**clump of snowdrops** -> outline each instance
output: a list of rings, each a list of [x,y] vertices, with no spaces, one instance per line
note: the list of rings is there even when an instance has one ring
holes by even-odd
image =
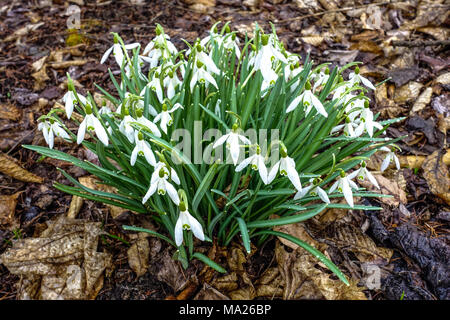
[[[158,232],[133,226],[124,226],[126,230],[143,231],[166,241],[177,249],[174,255],[186,268],[190,259],[199,259],[222,273],[223,268],[195,249],[202,242],[216,241],[226,247],[232,241],[241,241],[249,253],[252,243],[259,246],[271,236],[283,237],[301,246],[320,260],[344,282],[348,283],[343,273],[319,251],[294,236],[273,230],[273,227],[300,222],[313,217],[328,208],[376,210],[381,208],[355,204],[354,197],[376,197],[380,195],[359,187],[354,181],[367,179],[378,189],[377,181],[368,170],[365,161],[376,151],[387,152],[381,172],[393,161],[399,167],[394,141],[382,136],[388,125],[398,119],[379,121],[370,108],[370,100],[365,93],[376,88],[369,80],[361,75],[356,61],[340,68],[325,64],[316,66],[307,58],[303,62],[298,55],[288,52],[273,30],[268,34],[256,25],[253,38],[240,39],[226,23],[221,29],[216,23],[205,38],[190,44],[186,42],[187,50],[179,51],[159,24],[156,28],[156,36],[143,47],[138,43],[126,44],[118,34],[113,33],[113,46],[105,52],[101,62],[115,61],[118,78],[108,71],[117,92],[109,92],[96,85],[106,100],[97,104],[90,93],[84,96],[77,92],[68,73],[68,91],[63,98],[65,105],[65,115],[55,109],[40,118],[39,126],[49,147],[24,146],[45,156],[70,162],[97,177],[101,184],[114,187],[118,192],[110,193],[88,188],[60,169],[73,186],[54,183],[54,187],[67,193],[149,215],[159,227]],[[55,136],[83,145],[98,156],[99,166],[53,149]],[[63,120],[65,116],[79,126],[76,133],[69,131]],[[74,110],[81,115],[81,124],[73,115]]]

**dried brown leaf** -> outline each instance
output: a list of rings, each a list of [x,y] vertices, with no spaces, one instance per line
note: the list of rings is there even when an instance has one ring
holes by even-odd
[[[140,233],[137,235],[131,235],[129,236],[135,239],[132,245],[127,251],[128,258],[128,262],[131,268],[137,275],[139,277],[146,273],[149,266],[149,258],[150,250],[149,243],[147,238],[148,234],[144,233]]]
[[[17,204],[17,200],[18,196],[23,192],[18,192],[12,195],[0,195],[0,226],[9,226],[11,230],[19,226],[19,222],[14,219],[15,209]]]
[[[412,115],[416,114],[422,110],[429,104],[430,104],[433,91],[432,92],[432,87],[427,87],[417,99],[413,106],[411,110],[410,115]]]
[[[22,111],[13,105],[11,104],[1,104],[0,107],[0,119],[4,119],[16,121],[20,120],[22,116]]]
[[[314,299],[341,300],[365,300],[367,299],[362,291],[364,288],[356,286],[357,281],[350,280],[350,286],[345,285],[340,279],[331,279],[331,274],[327,273],[316,267],[317,263],[317,259],[300,247],[289,254],[283,246],[277,242],[275,251],[276,259],[278,263],[281,276],[284,281],[284,286],[283,299],[289,300],[294,299]]]
[[[426,158],[422,166],[424,171],[423,175],[427,182],[431,192],[450,204],[450,183],[449,170],[447,165],[443,162],[443,158],[444,152],[440,150],[437,150]]]
[[[18,180],[26,182],[41,183],[45,180],[44,179],[24,169],[19,165],[19,161],[14,158],[7,155],[1,152],[0,153],[0,172],[1,172]]]
[[[380,174],[372,174],[377,181],[381,189],[378,189],[374,186],[366,179],[362,181],[358,179],[358,183],[366,189],[379,193],[381,190],[381,194],[390,195],[394,197],[383,197],[379,198],[380,201],[387,204],[391,206],[397,207],[400,203],[407,204],[407,199],[405,191],[399,186],[397,182],[387,178]]]
[[[42,232],[38,238],[28,238],[15,241],[12,246],[0,256],[1,261],[11,273],[22,275],[24,279],[29,279],[19,288],[19,297],[35,299],[94,299],[103,285],[103,272],[112,266],[111,255],[107,253],[97,252],[98,237],[101,233],[101,223],[71,219],[61,216],[55,221],[48,222],[48,228]],[[41,290],[36,290],[37,285]]]
[[[423,87],[424,86],[420,83],[414,81],[410,81],[410,82],[402,86],[395,91],[394,98],[394,102],[402,104],[410,101],[414,101],[419,95],[420,91]]]

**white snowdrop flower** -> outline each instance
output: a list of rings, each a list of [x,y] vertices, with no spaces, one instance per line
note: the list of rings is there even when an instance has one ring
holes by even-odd
[[[149,188],[142,201],[144,205],[150,197],[156,192],[160,195],[164,195],[167,193],[176,206],[180,203],[180,200],[177,192],[175,188],[168,180],[170,175],[171,180],[177,184],[181,183],[173,168],[168,168],[166,164],[161,162],[158,162],[152,175]]]
[[[164,98],[163,97],[163,89],[161,85],[161,81],[159,77],[160,74],[157,72],[156,71],[153,75],[152,80],[141,90],[140,95],[142,98],[145,94],[146,87],[148,87],[151,91],[155,92],[156,95],[160,103],[163,103]]]
[[[182,200],[179,205],[180,213],[176,223],[174,231],[175,237],[175,242],[178,247],[183,243],[183,230],[191,230],[196,238],[202,241],[206,240],[205,239],[203,229],[201,225],[189,212],[186,204]]]
[[[106,146],[108,146],[108,136],[105,129],[99,120],[93,115],[91,106],[87,103],[85,107],[86,109],[86,115],[84,119],[80,124],[78,131],[77,138],[77,144],[81,144],[84,139],[85,134],[87,129],[89,131],[94,131],[98,139]]]
[[[318,195],[321,200],[326,203],[330,203],[330,201],[327,194],[319,185],[315,183],[315,179],[310,179],[310,184],[302,189],[301,191],[298,191],[294,197],[294,201],[302,198],[309,193],[312,196],[316,196]]]
[[[204,83],[206,87],[208,84],[212,84],[217,90],[218,88],[217,84],[213,76],[205,69],[203,64],[199,61],[198,60],[195,66],[194,64],[192,79],[191,77],[190,85],[190,89],[192,93],[197,82]]]
[[[269,35],[261,35],[261,43],[262,45],[255,57],[254,66],[255,70],[260,70],[265,79],[269,72],[272,68],[272,63],[275,61],[280,61],[287,64],[288,60],[286,58],[276,45],[278,41],[273,35],[267,36]]]
[[[322,71],[319,73],[314,75],[314,81],[313,90],[311,91],[315,92],[317,88],[318,88],[323,85],[325,85],[329,78],[329,70],[327,67],[323,73]]]
[[[268,184],[268,174],[267,169],[265,165],[265,159],[261,154],[261,150],[259,146],[256,146],[256,153],[253,155],[243,160],[235,169],[236,172],[240,172],[250,164],[253,171],[258,171],[261,178],[264,183],[264,184]]]
[[[366,164],[364,161],[361,163],[361,167],[357,170],[348,175],[349,179],[352,179],[356,177],[359,179],[357,180],[365,181],[363,180],[367,177],[370,182],[377,188],[380,189],[380,188],[377,181],[373,175],[367,170]]]
[[[357,185],[351,180],[349,176],[348,176],[342,171],[340,176],[338,180],[333,184],[329,190],[330,195],[336,189],[343,194],[346,201],[351,207],[354,207],[352,188],[357,189],[358,189]]]
[[[118,38],[115,34],[114,39],[114,43],[104,54],[101,59],[100,63],[103,64],[107,59],[112,52],[119,67],[122,67],[124,62],[124,54],[123,49],[120,43],[119,42]],[[138,43],[133,43],[124,46],[126,50],[130,50],[138,47],[141,45]]]
[[[221,99],[218,99],[215,106],[215,112],[214,110],[216,117],[217,115],[220,119],[221,113],[220,107],[221,103]]]
[[[150,145],[147,141],[145,141],[142,133],[140,132],[136,132],[135,135],[135,139],[136,145],[132,152],[130,160],[130,165],[134,166],[136,162],[138,156],[144,156],[148,163],[153,166],[156,166],[156,160],[153,152]]]
[[[66,131],[62,128],[60,123],[52,119],[48,120],[43,121],[45,122],[40,122],[38,125],[38,130],[41,130],[43,134],[44,138],[50,149],[53,149],[54,143],[54,138],[55,136],[60,137],[67,140],[70,140],[70,137]]]
[[[167,134],[167,126],[171,126],[173,122],[173,117],[172,119],[171,113],[172,113],[176,110],[183,107],[181,104],[177,103],[171,108],[173,109],[168,110],[166,103],[162,105],[162,110],[159,114],[158,113],[154,119],[154,123],[160,122],[160,128],[161,128],[163,132]]]
[[[302,102],[305,107],[306,105],[306,109],[305,112],[307,116],[313,106],[317,111],[319,113],[326,117],[328,117],[328,115],[322,104],[319,99],[315,96],[311,90],[311,86],[309,82],[310,81],[308,81],[305,86],[305,91],[300,95],[293,100],[290,104],[286,110],[286,114],[292,111]]]
[[[129,115],[128,109],[125,110],[125,115],[119,126],[119,131],[126,136],[129,141],[129,142],[134,143],[135,133],[135,131],[131,124],[136,121],[133,117]]]
[[[352,85],[361,83],[362,81],[362,84],[371,89],[374,90],[376,89],[372,83],[366,78],[360,75],[359,72],[360,72],[359,67],[356,67],[354,72],[350,73],[349,76],[349,81]]]
[[[349,101],[353,98],[359,97],[350,93],[345,96],[344,98],[345,111],[350,121],[354,122],[356,118],[360,115],[364,108],[366,103],[366,100],[362,98],[358,98],[351,101]]]
[[[261,38],[262,46],[259,50],[254,59],[254,70],[260,70],[262,74],[264,79],[271,82],[272,71],[272,67],[273,61],[280,61],[286,64],[288,63],[286,57],[282,54],[280,50],[274,46],[274,42],[276,42],[272,34],[270,37],[266,35],[262,35]]]
[[[233,160],[234,165],[236,165],[239,157],[240,151],[240,147],[239,140],[243,143],[250,146],[251,142],[247,138],[242,135],[238,134],[238,125],[234,124],[231,131],[227,134],[222,136],[214,143],[213,148],[216,148],[220,146],[226,142],[226,148],[230,151],[232,160]]]
[[[349,90],[353,85],[351,82],[347,81],[342,81],[338,86],[337,88],[332,91],[334,91],[332,99],[334,99],[332,100],[338,99],[337,105],[339,105],[346,104],[351,98],[355,96],[356,95],[352,95],[349,91],[346,95],[347,90]]]
[[[170,100],[171,99],[175,96],[175,90],[177,87],[178,86],[182,84],[182,81],[179,80],[175,72],[171,71],[170,70],[165,78],[164,77],[163,84],[164,86],[167,90],[167,96]]]
[[[281,148],[280,152],[281,154],[281,158],[273,167],[270,171],[268,177],[268,183],[271,183],[275,178],[278,172],[283,176],[287,176],[291,182],[298,191],[302,191],[302,188],[298,172],[297,172],[294,159],[288,156],[285,148]]]
[[[381,147],[380,150],[383,151],[387,152],[387,154],[385,158],[382,163],[380,171],[383,172],[386,170],[391,162],[395,162],[395,163],[397,170],[400,170],[400,163],[398,158],[395,154],[393,148],[392,150],[386,147]]]
[[[383,129],[383,126],[377,122],[373,120],[373,113],[369,108],[369,104],[367,100],[366,101],[365,106],[362,111],[361,113],[359,126],[356,129],[357,132],[362,134],[365,130],[369,135],[371,137],[372,137],[374,128],[379,129],[379,130]]]
[[[263,81],[261,87],[261,91],[263,92],[272,85],[274,85],[276,82],[278,78],[278,76],[276,72],[271,69],[269,70],[268,70],[265,78],[263,78]],[[263,94],[263,95],[264,96],[266,93]]]
[[[69,88],[68,92],[64,95],[62,99],[65,104],[65,109],[67,116],[68,119],[70,119],[74,109],[74,103],[78,102],[73,88],[71,89]],[[80,102],[81,102],[84,106],[87,102],[86,98],[82,95],[77,93]]]
[[[136,112],[136,116],[137,116],[136,122],[147,128],[147,129],[151,131],[151,133],[157,137],[161,137],[161,133],[158,128],[154,123],[143,116],[143,111],[142,109],[138,109]]]
[[[338,132],[343,129],[344,135],[350,137],[357,137],[361,135],[362,133],[363,132],[358,132],[359,134],[356,133],[355,130],[358,126],[358,123],[353,122],[349,117],[346,117],[345,124],[342,124],[334,127],[330,132],[330,134],[332,134],[336,132]]]
[[[208,72],[211,72],[218,75],[220,74],[220,71],[210,56],[205,53],[204,48],[203,48],[199,45],[197,45],[197,47],[196,60],[193,62],[201,62],[201,64],[205,66]]]
[[[177,55],[178,51],[171,41],[169,36],[163,33],[162,28],[158,25],[155,31],[156,35],[147,45],[144,49],[143,54],[143,60],[149,63],[151,68],[156,67],[160,59],[167,60],[173,55]]]

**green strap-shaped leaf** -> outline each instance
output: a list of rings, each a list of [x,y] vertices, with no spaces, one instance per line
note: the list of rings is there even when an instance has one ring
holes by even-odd
[[[212,268],[221,273],[226,273],[226,270],[215,262],[203,254],[199,253],[200,252],[196,252],[191,256],[203,262]]]
[[[211,166],[203,179],[200,184],[193,198],[192,205],[193,211],[197,210],[199,204],[205,193],[209,187],[215,175],[217,167],[218,167],[218,163],[216,162]]]
[[[165,236],[159,233],[152,230],[143,228],[125,225],[121,226],[124,230],[140,232],[144,232],[161,239],[176,247],[176,245],[172,240]]]
[[[325,203],[312,210],[300,213],[300,214],[290,216],[276,219],[264,220],[259,220],[248,223],[247,226],[249,228],[265,228],[282,225],[290,224],[299,222],[304,221],[320,213],[328,205]]]
[[[238,221],[239,227],[241,233],[244,246],[248,254],[249,253],[251,252],[250,239],[246,223],[245,222],[242,218],[238,217],[236,217],[237,221]]]

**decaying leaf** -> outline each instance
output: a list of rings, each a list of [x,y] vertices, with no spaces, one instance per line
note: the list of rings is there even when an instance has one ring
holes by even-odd
[[[410,81],[410,82],[402,86],[395,91],[394,97],[394,101],[401,104],[405,103],[409,101],[414,101],[418,96],[423,86],[422,84],[414,81]]]
[[[14,241],[13,247],[4,252],[0,257],[1,261],[11,273],[21,275],[28,280],[19,289],[19,297],[34,299],[94,299],[103,285],[103,271],[112,267],[112,256],[107,253],[97,252],[98,237],[101,233],[101,223],[82,220],[70,219],[61,215],[57,220],[47,222],[48,228],[44,230],[38,238],[28,238]],[[36,286],[40,287],[40,290],[36,290]]]
[[[197,294],[194,298],[194,300],[230,300],[230,298],[226,296],[216,289],[206,283],[205,282],[202,288]]]
[[[16,121],[20,120],[22,113],[20,109],[11,104],[1,104],[0,107],[0,119],[4,119]]]
[[[360,262],[366,262],[375,260],[380,258],[388,261],[392,258],[393,251],[390,249],[382,247],[378,247],[371,238],[362,232],[361,228],[355,226],[349,223],[345,223],[344,221],[339,221],[328,225],[325,231],[328,241],[333,243],[339,249],[353,252],[357,257]]]
[[[383,194],[390,195],[394,197],[383,197],[379,198],[380,201],[387,204],[391,206],[397,207],[400,203],[407,204],[407,199],[405,191],[399,186],[398,182],[387,178],[380,174],[373,174],[378,183],[380,187],[380,190],[374,186],[366,179],[362,181],[358,179],[358,183],[365,188],[371,191],[377,192],[381,192]]]
[[[89,188],[96,190],[112,193],[116,193],[117,189],[111,186],[100,184],[99,185],[99,180],[97,179],[93,176],[86,176],[84,177],[80,177],[79,179],[80,183]],[[112,217],[115,219],[119,216],[124,212],[125,212],[129,210],[123,208],[108,204],[105,205],[109,208]]]
[[[435,79],[435,82],[441,84],[446,85],[450,84],[450,71],[439,76]]]
[[[79,212],[82,206],[84,201],[83,198],[74,195],[72,198],[67,214],[66,214],[68,218],[75,219]]]
[[[413,106],[411,110],[410,115],[413,115],[419,112],[425,108],[431,101],[432,94],[433,92],[432,87],[427,87],[417,99]]]
[[[176,292],[183,289],[187,285],[189,277],[186,274],[189,269],[185,271],[182,267],[180,263],[172,258],[171,251],[169,247],[167,247],[154,258],[150,263],[149,272],[157,277],[158,280],[166,283],[173,288],[174,291]]]
[[[44,179],[24,169],[18,164],[18,160],[5,154],[0,151],[0,172],[1,172],[18,180],[26,182],[42,183]]]
[[[277,243],[275,254],[279,267],[281,276],[284,281],[283,299],[289,300],[294,299],[317,299],[338,300],[366,300],[365,294],[361,291],[366,288],[356,286],[356,281],[350,280],[350,286],[345,285],[341,280],[332,278],[330,273],[325,272],[316,267],[317,263],[317,259],[300,247],[289,254],[282,245]]]
[[[449,170],[447,165],[443,161],[443,151],[437,150],[426,158],[422,166],[424,172],[423,175],[427,182],[432,193],[436,195],[441,198],[449,204],[450,204],[450,183]]]
[[[19,226],[19,222],[14,219],[15,209],[17,204],[17,200],[18,196],[23,192],[18,192],[12,195],[0,195],[0,226],[9,226],[11,230]]]
[[[146,273],[149,266],[149,258],[150,250],[149,243],[147,239],[148,235],[147,233],[141,233],[136,234],[131,234],[130,236],[133,240],[132,246],[128,249],[127,253],[128,257],[128,262],[131,268],[137,275],[139,277]]]

